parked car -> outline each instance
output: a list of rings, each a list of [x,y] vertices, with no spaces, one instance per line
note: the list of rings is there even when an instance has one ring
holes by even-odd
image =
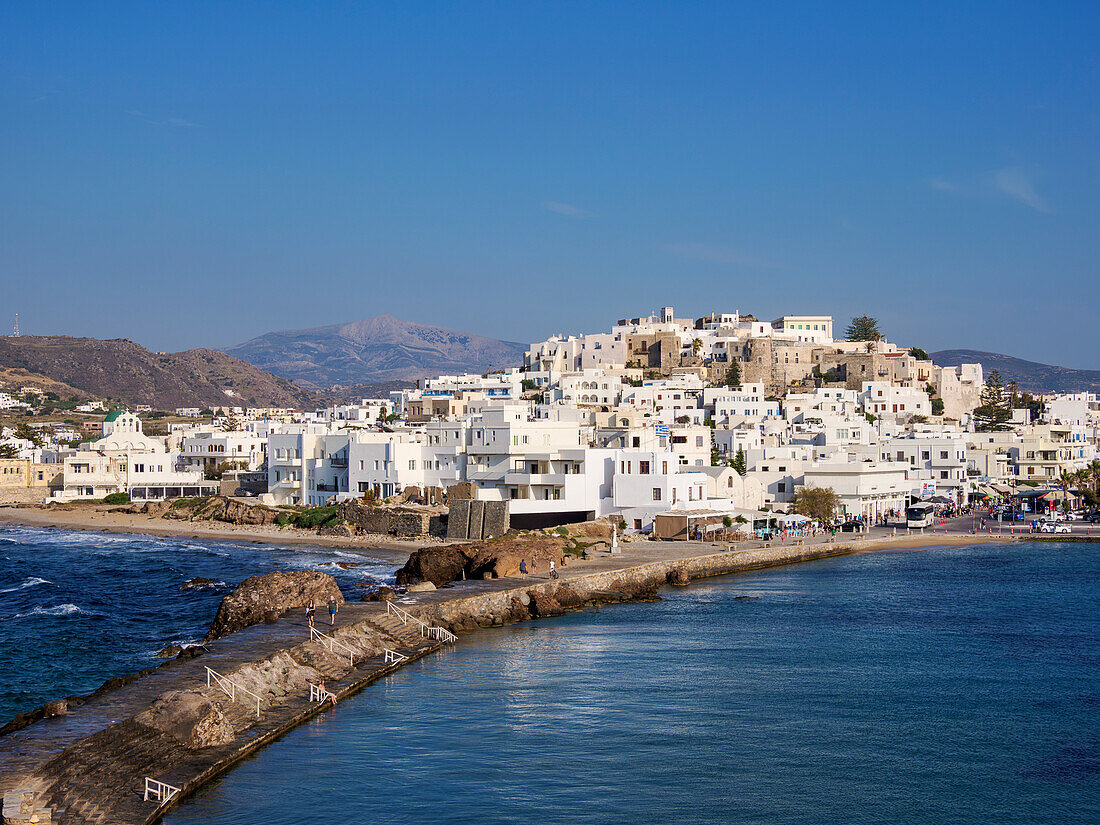
[[[1100,523],[1100,511],[1099,511],[1088,514],[1085,518],[1085,520],[1092,524]]]
[[[1050,521],[1047,521],[1040,524],[1039,530],[1043,533],[1071,533],[1071,529],[1067,524]]]
[[[254,491],[243,488],[237,488],[234,493],[234,497],[256,497],[257,495]]]
[[[862,522],[854,521],[848,521],[840,524],[840,530],[843,532],[860,532],[863,526]]]

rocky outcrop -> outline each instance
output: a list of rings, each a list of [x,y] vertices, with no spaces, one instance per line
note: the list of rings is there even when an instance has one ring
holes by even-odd
[[[330,575],[316,571],[277,572],[248,578],[231,593],[224,597],[204,641],[216,639],[265,620],[265,613],[274,612],[281,614],[293,608],[303,608],[312,597],[320,612],[331,597],[342,604],[344,599],[334,578]]]
[[[135,721],[168,734],[189,749],[196,749],[232,742],[235,736],[235,731],[220,709],[207,697],[197,690],[178,691],[174,689],[157,698],[149,709],[135,717]]]
[[[246,504],[221,495],[195,499],[179,499],[172,502],[162,513],[163,517],[167,518],[196,521],[215,521],[238,525],[251,525],[260,526],[276,524],[277,510],[261,505]]]
[[[491,579],[519,575],[521,561],[526,561],[529,571],[533,563],[536,570],[547,571],[551,559],[559,566],[567,564],[568,554],[563,550],[567,540],[559,537],[539,535],[507,539],[425,548],[414,552],[404,566],[396,574],[397,584],[407,586],[428,580],[438,587],[456,581],[467,579]]]

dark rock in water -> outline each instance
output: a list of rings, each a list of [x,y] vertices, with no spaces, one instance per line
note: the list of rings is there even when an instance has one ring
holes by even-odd
[[[530,598],[528,609],[532,616],[537,618],[542,617],[562,615],[565,611],[561,604],[553,597],[540,591],[532,590],[527,593]]]
[[[182,584],[179,590],[201,589],[217,587],[222,584],[214,580],[202,577],[195,577]]]
[[[762,597],[757,596],[745,595],[740,595],[735,597],[735,600],[741,601],[758,600]]]
[[[161,658],[169,658],[178,656],[182,651],[183,648],[179,645],[173,645],[168,645],[161,649],[156,655]]]
[[[49,717],[67,714],[69,707],[68,701],[63,699],[47,702],[43,707],[43,712],[45,716]]]
[[[343,570],[348,570],[346,569],[357,567],[359,563],[351,562],[335,562],[336,566]]]
[[[312,597],[319,610],[331,599],[335,599],[339,605],[345,602],[334,577],[318,571],[308,571],[276,572],[248,578],[231,593],[223,598],[214,620],[203,641],[208,641],[222,637],[248,626],[264,621],[268,613],[280,614],[293,608],[303,608]]]

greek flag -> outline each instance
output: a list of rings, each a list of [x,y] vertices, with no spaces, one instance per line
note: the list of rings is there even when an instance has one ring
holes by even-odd
[[[657,424],[659,425],[655,425],[655,435],[658,437],[669,437],[669,430],[667,426],[662,424]]]

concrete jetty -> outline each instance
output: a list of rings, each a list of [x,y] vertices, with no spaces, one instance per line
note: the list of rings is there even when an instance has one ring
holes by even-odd
[[[426,636],[416,620],[402,619],[380,602],[344,604],[330,641],[310,638],[304,614],[286,614],[273,624],[254,625],[210,644],[209,651],[193,658],[173,660],[152,673],[61,713],[0,738],[0,790],[4,795],[3,823],[152,823],[194,791],[283,734],[333,706],[310,700],[310,686],[321,681],[341,702],[395,669],[440,649],[446,643]],[[571,560],[554,581],[542,575],[456,583],[438,590],[408,594],[396,604],[420,621],[458,631],[499,625],[591,605],[644,597],[660,585],[892,546],[940,545],[1006,538],[927,536],[915,541],[834,539],[741,548],[689,542],[633,542],[618,555],[599,554],[585,561]],[[146,799],[146,776],[171,788],[165,798]],[[208,674],[208,668],[241,690],[234,700]]]

